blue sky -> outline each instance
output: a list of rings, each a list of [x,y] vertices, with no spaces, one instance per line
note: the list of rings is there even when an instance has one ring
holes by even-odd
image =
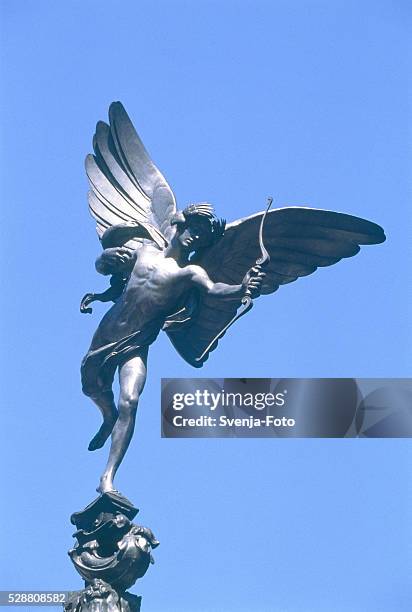
[[[2,20],[1,167],[2,211],[3,412],[2,466],[4,479],[2,589],[74,589],[82,585],[66,554],[72,543],[69,515],[90,501],[107,452],[87,453],[87,443],[100,422],[98,412],[80,390],[79,364],[105,306],[96,306],[93,318],[78,314],[78,302],[85,292],[104,288],[107,280],[97,275],[93,265],[100,248],[87,207],[83,158],[90,150],[95,121],[106,118],[110,101],[122,100],[152,156],[171,183],[181,208],[189,201],[213,201],[218,214],[232,220],[263,208],[266,196],[272,194],[277,205],[306,205],[356,214],[382,224],[388,237],[386,244],[362,249],[359,255],[301,280],[262,300],[232,329],[200,373],[206,377],[410,377],[411,315],[410,264],[411,246],[409,85],[411,6],[407,1],[235,1],[67,2],[3,0],[0,4]],[[170,611],[343,612],[391,612],[411,609],[411,448],[408,440],[168,440],[160,438],[160,378],[199,376],[175,352],[164,335],[149,354],[149,377],[139,411],[136,436],[118,477],[118,487],[141,508],[140,521],[153,529],[161,541],[154,566],[133,592],[143,594],[144,612]]]

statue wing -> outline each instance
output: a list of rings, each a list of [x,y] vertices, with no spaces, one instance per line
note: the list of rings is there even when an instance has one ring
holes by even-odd
[[[113,102],[109,109],[110,126],[100,120],[97,124],[93,142],[94,155],[90,154],[86,157],[86,170],[91,188],[89,195],[89,209],[96,221],[99,239],[110,226],[129,226],[141,228],[140,237],[145,237],[149,234],[161,247],[165,245],[171,231],[170,220],[176,210],[175,197],[169,185],[148,154],[121,102]]]
[[[270,262],[264,270],[266,274],[261,294],[271,294],[281,286],[313,273],[317,268],[332,265],[343,259],[359,253],[360,245],[377,244],[385,240],[383,229],[377,224],[346,214],[301,207],[289,207],[268,211],[263,230],[263,242],[270,256]],[[264,212],[260,212],[228,224],[223,238],[203,253],[194,263],[203,267],[214,282],[223,282],[229,284],[240,284],[244,276],[261,255],[258,237],[260,223]],[[185,360],[196,367],[201,367],[208,357],[207,353],[201,362],[195,360],[233,317],[241,302],[221,300],[215,297],[206,296],[199,304],[196,312],[183,324],[176,324],[166,330],[174,346]],[[217,341],[210,349],[216,349]]]

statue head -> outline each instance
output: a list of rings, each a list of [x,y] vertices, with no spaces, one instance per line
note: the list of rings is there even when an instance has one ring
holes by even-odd
[[[171,218],[171,225],[176,225],[176,233],[174,239],[178,241],[181,247],[188,252],[198,251],[212,245],[224,235],[226,221],[223,219],[219,219],[215,216],[213,206],[206,202],[189,204],[183,211],[179,211]]]

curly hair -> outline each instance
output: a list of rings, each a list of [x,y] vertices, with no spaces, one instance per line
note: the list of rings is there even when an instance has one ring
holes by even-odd
[[[188,205],[183,211],[183,215],[188,225],[190,225],[191,220],[208,220],[209,228],[213,244],[224,235],[226,223],[226,219],[218,219],[215,215],[213,206],[207,202],[201,202],[199,203],[193,203]]]

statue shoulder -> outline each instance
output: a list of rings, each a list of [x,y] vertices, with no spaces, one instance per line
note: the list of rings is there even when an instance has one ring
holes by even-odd
[[[208,278],[207,272],[205,270],[202,266],[195,264],[190,264],[190,263],[184,267],[185,272],[186,276],[188,276],[192,278],[196,278],[200,277],[204,278]]]

